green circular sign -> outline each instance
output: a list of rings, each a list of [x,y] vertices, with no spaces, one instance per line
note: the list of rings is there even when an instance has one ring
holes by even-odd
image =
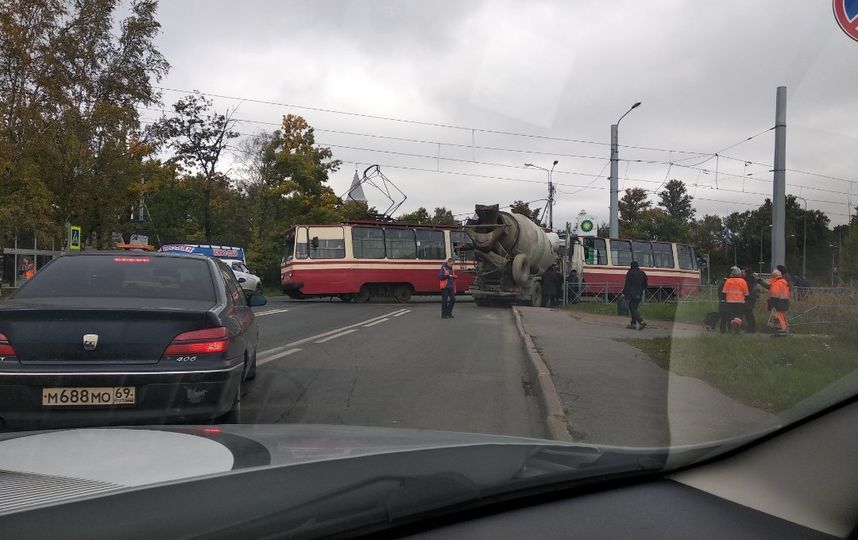
[[[581,222],[580,227],[583,232],[591,232],[593,229],[594,225],[592,221],[588,219],[586,219]]]

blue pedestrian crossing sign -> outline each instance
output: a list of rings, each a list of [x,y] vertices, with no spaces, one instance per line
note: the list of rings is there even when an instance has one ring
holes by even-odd
[[[71,251],[79,251],[81,248],[81,227],[71,225],[69,231],[69,247]]]

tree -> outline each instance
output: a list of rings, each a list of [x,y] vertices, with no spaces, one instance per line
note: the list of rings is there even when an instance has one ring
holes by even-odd
[[[334,159],[329,148],[319,147],[315,144],[314,130],[302,117],[290,114],[283,117],[281,129],[257,138],[246,149],[245,162],[253,172],[245,176],[243,184],[247,192],[247,203],[250,210],[249,225],[251,238],[248,248],[248,258],[251,264],[275,283],[279,278],[278,266],[285,232],[293,225],[335,223],[342,220],[346,211],[351,212],[354,208],[341,201],[327,184],[329,173],[339,168],[340,162]]]
[[[155,21],[156,0],[134,0],[128,8],[129,14],[121,21],[114,20],[119,4],[113,0],[91,0],[83,3],[58,0],[15,0],[0,4],[0,154],[9,158],[0,168],[0,206],[9,207],[28,201],[25,214],[14,220],[14,228],[52,228],[58,232],[66,219],[84,226],[84,238],[94,238],[98,247],[108,246],[114,231],[125,222],[143,155],[133,149],[139,122],[137,107],[155,104],[160,99],[151,82],[164,76],[170,67],[153,44],[161,26]],[[0,235],[15,232],[0,222]]]
[[[435,207],[433,215],[431,219],[432,224],[454,226],[460,224],[459,220],[456,219],[451,210],[450,210],[445,207]]]
[[[658,205],[664,209],[670,217],[682,224],[689,222],[694,217],[695,211],[692,205],[692,198],[688,193],[685,185],[681,180],[673,179],[665,183],[663,191],[659,195],[659,201]]]
[[[651,201],[649,201],[647,191],[641,188],[627,188],[623,196],[618,202],[619,216],[620,236],[626,238],[643,238],[644,234],[639,221],[645,212],[651,209],[652,205]]]
[[[228,188],[228,178],[217,170],[220,160],[231,140],[239,136],[233,129],[235,122],[232,117],[233,110],[222,114],[212,110],[213,103],[198,92],[194,93],[180,99],[173,105],[174,115],[170,117],[165,117],[154,126],[153,130],[164,139],[174,154],[170,161],[178,165],[185,174],[195,175],[202,194],[201,204],[199,210],[204,238],[209,244],[212,240],[213,234],[212,208],[220,202],[215,199],[216,194],[225,192]]]
[[[510,212],[526,216],[536,224],[541,225],[540,220],[540,216],[541,210],[539,209],[530,210],[529,203],[517,199],[510,207]]]
[[[425,224],[430,222],[431,218],[426,208],[420,207],[413,212],[400,214],[396,219],[398,221],[403,223],[418,224]]]

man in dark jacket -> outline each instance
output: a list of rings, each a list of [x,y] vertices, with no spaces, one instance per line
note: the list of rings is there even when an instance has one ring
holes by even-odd
[[[747,331],[750,333],[755,333],[756,329],[756,325],[754,313],[756,303],[758,296],[757,284],[759,280],[757,276],[751,268],[746,268],[743,276],[748,286],[749,293],[745,300],[744,309],[744,318],[747,325]]]
[[[623,294],[629,308],[631,316],[631,323],[626,328],[643,330],[646,326],[646,324],[639,314],[638,309],[648,285],[647,275],[640,269],[637,261],[632,261],[629,270],[626,275]]]
[[[558,275],[553,264],[542,274],[542,307],[555,307],[555,299],[560,291],[558,285]]]

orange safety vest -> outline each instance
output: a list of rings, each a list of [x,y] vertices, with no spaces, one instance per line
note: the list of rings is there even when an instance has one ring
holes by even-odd
[[[452,270],[448,270],[446,266],[442,266],[440,273],[439,273],[441,278],[439,281],[439,289],[445,289],[448,283],[448,279],[451,278],[455,280],[457,276],[455,274]]]
[[[31,280],[35,275],[35,265],[32,263],[22,264],[23,275],[27,281]]]
[[[747,283],[742,277],[731,277],[726,280],[722,290],[725,295],[725,299],[727,303],[744,303],[746,298],[749,294]]]
[[[769,294],[768,293],[769,298],[788,299],[790,298],[790,293],[788,281],[782,277],[773,277],[770,283]]]

